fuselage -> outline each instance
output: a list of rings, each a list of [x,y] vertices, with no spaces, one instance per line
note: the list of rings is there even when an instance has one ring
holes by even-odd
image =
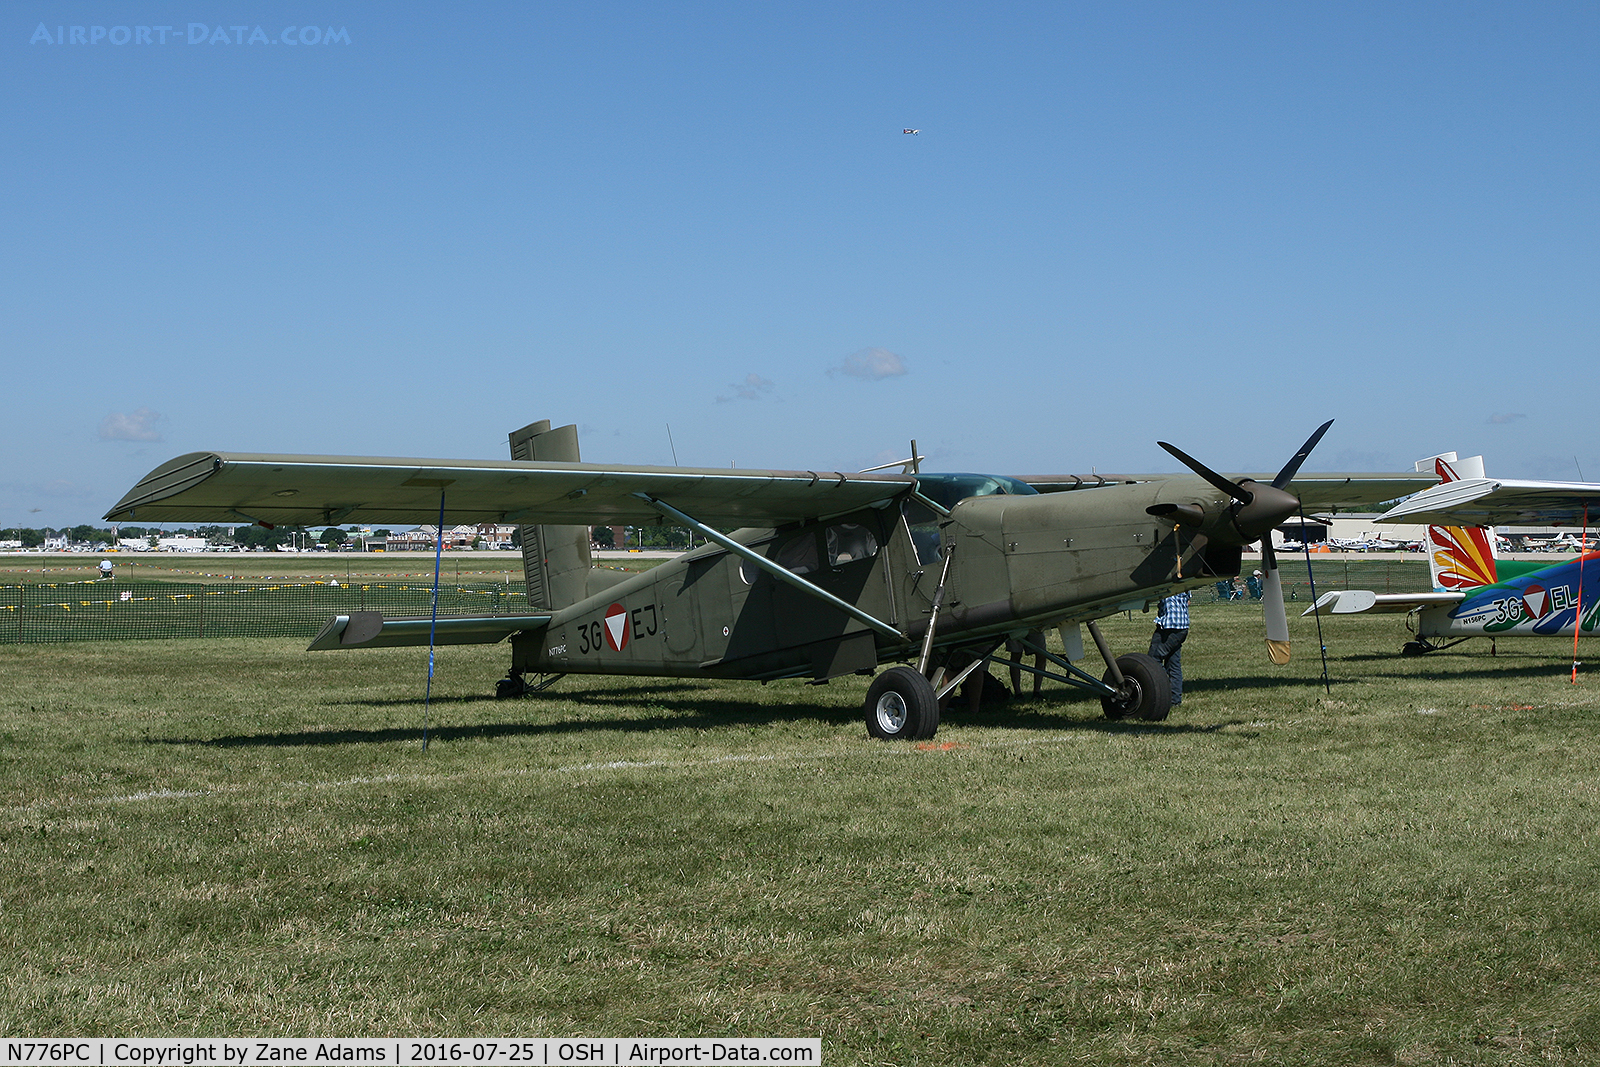
[[[723,546],[706,545],[561,609],[547,627],[514,637],[514,669],[532,673],[588,673],[759,678],[809,676],[823,680],[912,655],[927,631],[940,581],[944,583],[934,645],[943,648],[1143,608],[1170,592],[1238,574],[1241,547],[1219,519],[1204,550],[1178,568],[1179,556],[1194,536],[1148,514],[1149,506],[1172,502],[1195,505],[1220,516],[1227,502],[1200,479],[1181,478],[1045,494],[1013,480],[974,475],[921,476],[918,494],[813,523],[777,529],[741,530],[731,539],[884,625],[876,629],[803,588],[797,588]]]
[[[1505,581],[1468,590],[1464,599],[1456,604],[1425,608],[1418,613],[1417,632],[1421,637],[1454,637],[1478,635],[1495,637],[1572,634],[1581,614],[1581,635],[1591,634],[1600,616],[1600,552],[1592,552],[1570,561],[1548,567]]]

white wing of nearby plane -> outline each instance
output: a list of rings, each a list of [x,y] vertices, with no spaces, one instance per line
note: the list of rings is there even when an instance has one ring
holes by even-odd
[[[1385,523],[1418,523],[1466,526],[1524,525],[1569,525],[1600,524],[1600,483],[1510,480],[1506,479],[1476,478],[1446,482],[1408,498],[1375,521]]]

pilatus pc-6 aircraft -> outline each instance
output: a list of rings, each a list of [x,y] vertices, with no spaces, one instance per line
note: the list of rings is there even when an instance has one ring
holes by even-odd
[[[511,433],[511,461],[494,461],[197,453],[180,456],[152,471],[111,510],[107,519],[314,525],[489,522],[520,523],[527,587],[526,615],[386,619],[374,611],[335,616],[316,638],[311,649],[511,641],[511,666],[498,694],[517,697],[570,673],[766,680],[876,674],[865,701],[866,726],[874,738],[926,739],[937,729],[942,703],[971,673],[994,661],[1098,694],[1107,716],[1161,720],[1169,713],[1168,682],[1161,665],[1140,651],[1114,656],[1094,620],[1239,573],[1242,550],[1302,508],[1352,508],[1402,496],[1434,482],[1424,475],[1295,475],[1328,425],[1321,427],[1274,477],[1229,479],[1165,444],[1196,475],[1117,479],[921,473],[916,458],[904,462],[905,473],[756,470],[611,465],[580,462],[576,428],[542,421]],[[629,575],[590,566],[590,526],[655,523],[686,526],[709,542],[647,572]],[[1269,543],[1265,623],[1274,659],[1287,661],[1289,632]],[[1081,630],[1087,630],[1106,668],[1099,678],[1074,665],[1084,657]],[[1046,652],[1042,632],[1059,628],[1066,654]]]
[[[1482,456],[1460,459],[1452,452],[1418,461],[1416,470],[1436,473],[1439,484],[1398,504],[1377,522],[1429,522],[1427,542],[1434,591],[1425,594],[1381,594],[1366,590],[1336,590],[1323,595],[1302,614],[1405,613],[1413,639],[1402,645],[1402,654],[1417,655],[1453,646],[1471,637],[1567,636],[1591,634],[1600,620],[1600,552],[1586,552],[1553,565],[1496,559],[1494,523],[1583,527],[1600,520],[1600,483],[1519,481],[1485,478]]]

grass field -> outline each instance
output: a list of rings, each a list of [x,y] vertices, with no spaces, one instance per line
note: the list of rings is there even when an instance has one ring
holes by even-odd
[[[97,577],[97,565],[102,558],[112,560],[117,575],[126,580],[213,582],[225,580],[250,581],[295,579],[348,581],[394,579],[431,580],[436,573],[433,553],[307,553],[121,553],[110,555],[51,553],[0,555],[0,585],[91,579]],[[441,582],[521,582],[523,567],[521,552],[507,551],[446,552],[439,562]],[[662,556],[641,553],[597,555],[596,566],[641,571],[662,563]]]
[[[1185,703],[1166,724],[1106,723],[1096,701],[1062,691],[947,719],[932,744],[870,743],[859,718],[865,679],[818,686],[569,678],[542,696],[502,703],[486,697],[506,666],[504,648],[441,649],[430,706],[423,708],[425,654],[411,649],[309,655],[295,638],[0,646],[0,1031],[31,1035],[821,1035],[827,1064],[1300,1063],[1592,1063],[1600,1059],[1600,905],[1596,875],[1600,705],[1591,676],[1569,682],[1570,645],[1527,641],[1401,660],[1399,621],[1350,617],[1326,624],[1333,692],[1324,693],[1310,620],[1294,619],[1297,660],[1285,670],[1266,665],[1257,605],[1197,604]],[[1107,619],[1106,632],[1119,651],[1143,647],[1149,617]]]

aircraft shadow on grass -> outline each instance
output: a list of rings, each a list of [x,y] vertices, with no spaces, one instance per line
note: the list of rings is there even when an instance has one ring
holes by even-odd
[[[645,733],[649,732],[780,725],[806,719],[844,729],[857,719],[851,707],[816,704],[786,704],[780,707],[760,707],[736,699],[708,698],[694,685],[670,685],[655,687],[608,688],[563,696],[571,704],[638,710],[637,714],[601,719],[567,719],[548,723],[508,722],[429,726],[428,739],[441,742],[502,737],[531,737],[611,732]],[[1242,721],[1201,724],[1065,717],[1091,706],[1081,698],[1063,693],[991,704],[974,715],[959,712],[958,720],[978,727],[1032,731],[1091,731],[1097,733],[1171,735],[1211,733]],[[390,743],[420,740],[423,731],[420,725],[403,727],[322,729],[200,738],[152,738],[151,743],[219,747],[279,747]],[[453,697],[430,701],[435,708],[463,707],[491,698]],[[388,707],[409,703],[421,709],[422,701],[373,700],[360,703]],[[522,705],[537,713],[538,703],[528,700]],[[352,701],[329,702],[347,707]]]

